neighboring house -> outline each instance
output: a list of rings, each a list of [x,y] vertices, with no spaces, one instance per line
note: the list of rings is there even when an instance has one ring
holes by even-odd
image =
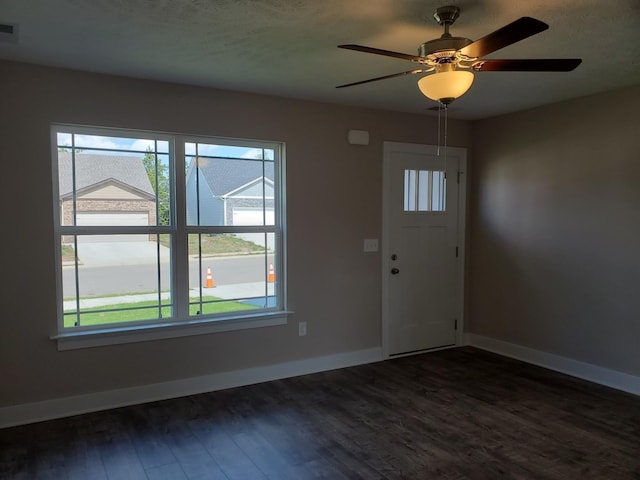
[[[191,225],[224,226],[235,225],[274,225],[274,179],[273,163],[264,162],[265,170],[263,172],[263,162],[238,159],[206,158],[196,167],[196,161],[190,164],[187,174],[187,223]]]
[[[113,225],[122,226],[153,225],[156,223],[156,213],[155,194],[141,158],[135,157],[76,153],[75,158],[76,221],[79,226]],[[73,178],[71,152],[58,152],[59,163],[60,213],[63,225],[73,225]],[[99,236],[91,239],[102,241],[110,239],[122,240],[118,237]],[[128,239],[145,240],[144,236],[129,236]]]

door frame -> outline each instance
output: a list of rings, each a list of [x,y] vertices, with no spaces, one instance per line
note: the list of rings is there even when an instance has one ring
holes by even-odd
[[[438,151],[438,147],[433,145],[393,142],[384,141],[383,149],[382,236],[382,263],[382,302],[382,352],[385,359],[410,355],[453,347],[442,347],[404,354],[396,354],[391,357],[389,353],[389,331],[390,325],[389,302],[389,272],[391,268],[389,234],[391,210],[390,201],[390,172],[393,153],[398,151],[412,153],[424,153],[436,155]],[[454,347],[464,345],[464,333],[465,264],[466,199],[467,175],[467,149],[459,147],[446,147],[447,155],[456,155],[459,159],[459,169],[457,231],[458,260],[456,270],[456,282],[457,288],[456,311],[457,326]],[[442,156],[445,147],[439,148]]]

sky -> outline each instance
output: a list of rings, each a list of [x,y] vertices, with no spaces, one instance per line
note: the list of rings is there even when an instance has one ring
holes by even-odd
[[[143,153],[149,149],[154,150],[154,140],[142,138],[130,138],[110,136],[75,134],[74,143],[76,147],[84,150],[99,149],[110,149],[117,150],[121,152],[104,152],[110,155],[132,153]],[[188,142],[185,145],[185,153],[190,156],[196,155],[203,156],[216,156],[238,158],[261,158],[261,149],[240,146],[211,144]],[[72,133],[58,133],[58,147],[70,147],[72,143]],[[157,153],[169,153],[169,140],[157,140]],[[265,150],[266,159],[273,160],[273,150]],[[101,153],[97,151],[91,153]]]

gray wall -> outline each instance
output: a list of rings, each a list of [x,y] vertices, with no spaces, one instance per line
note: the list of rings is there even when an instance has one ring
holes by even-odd
[[[467,331],[482,335],[640,376],[640,88],[635,87],[473,123],[472,187],[469,197],[469,231]]]
[[[81,394],[147,384],[380,346],[380,256],[362,253],[362,238],[381,237],[382,141],[437,144],[437,124],[435,118],[128,79],[0,61],[2,172],[0,179],[3,231],[0,241],[0,407]],[[56,122],[284,141],[287,146],[289,300],[295,314],[286,326],[61,352],[49,336],[55,332],[55,278],[49,125]],[[467,331],[630,373],[640,376],[640,137],[639,133],[640,86],[474,123],[468,215]],[[449,136],[451,146],[471,147],[471,125],[451,120]],[[368,147],[347,145],[345,138],[348,128],[370,130],[372,142]],[[297,321],[308,321],[309,336],[297,337]]]
[[[3,232],[0,238],[1,271],[0,306],[0,406],[4,406],[140,385],[380,346],[380,255],[362,253],[362,239],[381,236],[382,141],[436,144],[437,118],[378,111],[136,80],[0,61],[2,173],[0,180]],[[284,141],[287,149],[289,306],[296,312],[289,325],[158,341],[60,352],[49,336],[55,332],[56,295],[52,215],[51,156],[49,125],[56,122]],[[451,121],[449,133],[450,145],[465,147],[470,144],[470,124]],[[346,134],[349,129],[369,130],[372,142],[368,147],[347,145]],[[308,321],[308,337],[297,336],[297,321]]]

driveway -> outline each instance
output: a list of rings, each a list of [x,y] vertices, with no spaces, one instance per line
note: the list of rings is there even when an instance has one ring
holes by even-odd
[[[85,266],[106,266],[129,265],[156,264],[158,251],[157,253],[158,246],[156,242],[142,241],[128,242],[80,243],[78,246],[78,256],[81,264]],[[160,257],[162,262],[169,262],[169,248],[160,245]]]

